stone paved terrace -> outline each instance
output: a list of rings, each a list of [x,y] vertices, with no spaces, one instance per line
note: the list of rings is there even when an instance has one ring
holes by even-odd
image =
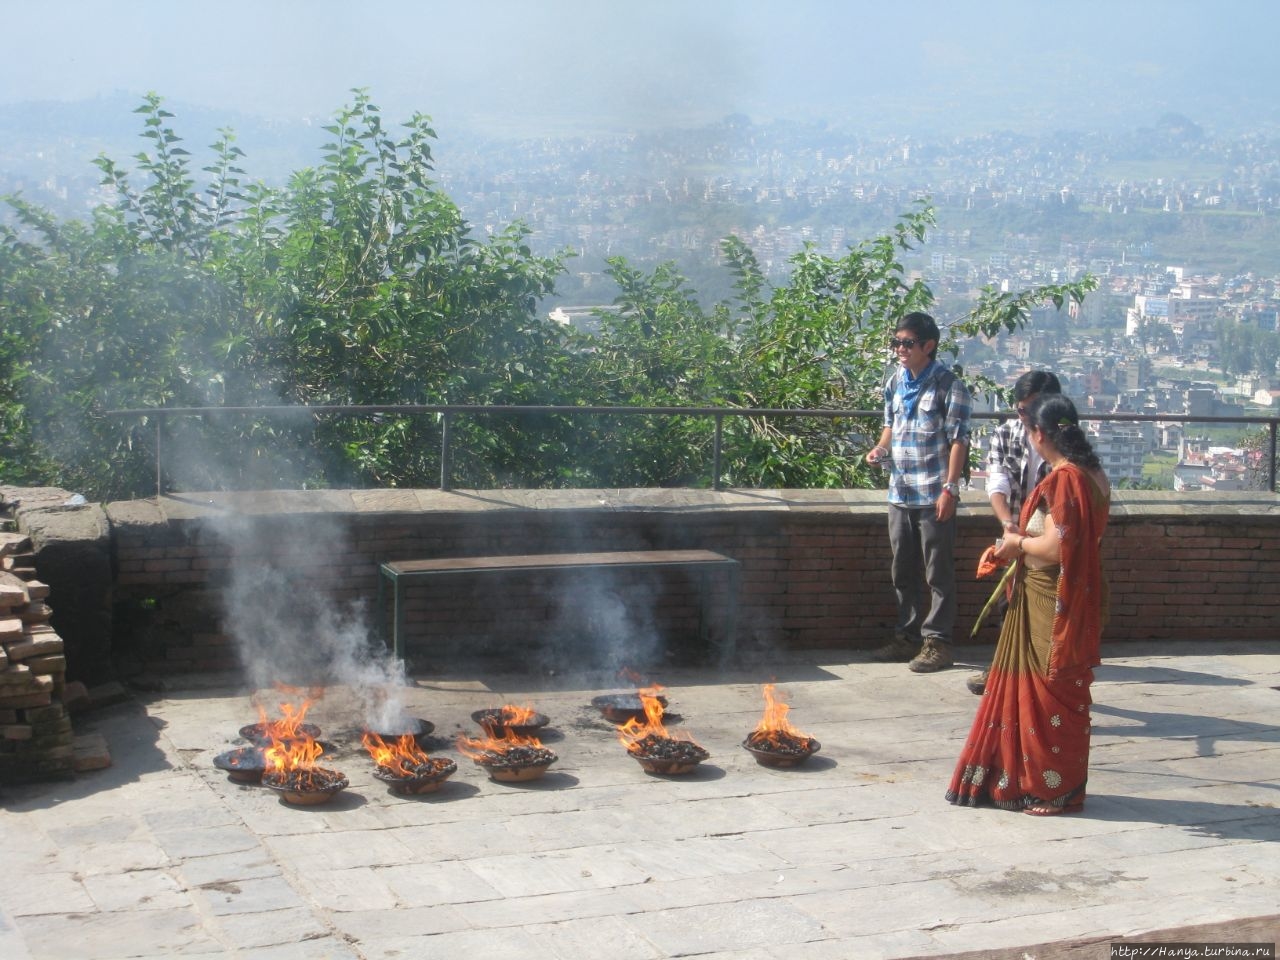
[[[403,693],[408,707],[448,739],[480,708],[529,701],[552,720],[545,740],[561,757],[544,779],[524,785],[494,784],[466,758],[441,792],[411,799],[389,794],[352,738],[346,690],[333,690],[309,714],[338,749],[332,761],[352,783],[327,806],[292,807],[266,788],[233,783],[211,764],[254,716],[247,690],[229,687],[173,685],[82,716],[76,729],[105,736],[115,764],[71,781],[0,789],[0,956],[7,960],[95,960],[173,957],[334,960],[448,957],[771,960],[965,955],[1008,958],[1107,957],[1112,938],[1276,941],[1280,922],[1280,659],[1270,644],[1129,643],[1112,648],[1096,682],[1091,797],[1083,814],[1053,818],[949,807],[941,795],[977,702],[963,687],[964,667],[924,676],[841,652],[794,653],[726,675],[681,668],[659,678],[684,726],[712,755],[688,777],[662,778],[643,773],[588,701],[619,688],[580,678],[483,675],[466,669],[415,677]],[[792,771],[760,767],[738,745],[762,714],[761,683],[773,678],[787,697],[794,725],[822,741],[821,753]],[[972,648],[969,667],[984,663],[991,648]]]

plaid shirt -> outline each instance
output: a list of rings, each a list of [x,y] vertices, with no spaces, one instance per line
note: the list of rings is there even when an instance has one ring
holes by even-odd
[[[904,396],[907,373],[904,368],[895,374],[885,392],[884,425],[892,430],[892,463],[888,499],[891,504],[914,508],[932,506],[941,495],[947,472],[951,444],[969,441],[971,400],[968,389],[958,377],[952,377],[949,390],[944,390],[938,378],[949,372],[943,365],[935,362],[921,374],[926,380],[921,386],[915,411],[908,411]]]
[[[1035,486],[1037,479],[1030,471],[1030,460],[1040,460],[1033,452],[1027,440],[1025,429],[1020,419],[1014,418],[1000,424],[991,435],[987,459],[988,469],[987,494],[1002,492],[1006,495],[1011,513],[1015,520],[1020,516],[1021,506],[1030,490]]]

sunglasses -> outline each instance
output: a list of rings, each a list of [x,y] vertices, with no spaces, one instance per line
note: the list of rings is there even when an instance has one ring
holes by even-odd
[[[1029,410],[1028,405],[1020,404],[1015,407],[1016,414],[1020,417],[1024,417],[1028,416]]]
[[[889,341],[889,347],[896,350],[901,348],[912,349],[921,341],[911,338],[894,338]]]

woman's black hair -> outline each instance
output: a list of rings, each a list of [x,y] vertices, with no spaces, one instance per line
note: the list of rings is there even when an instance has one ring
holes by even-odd
[[[1062,394],[1042,393],[1029,404],[1027,415],[1029,424],[1039,429],[1060,453],[1070,462],[1085,469],[1100,469],[1100,461],[1080,425],[1077,411],[1071,400]]]

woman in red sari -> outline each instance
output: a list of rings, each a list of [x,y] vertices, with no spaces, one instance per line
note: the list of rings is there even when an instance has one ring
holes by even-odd
[[[1003,625],[987,686],[946,795],[950,803],[973,806],[990,803],[1002,808],[1044,816],[1079,810],[1083,806],[1088,768],[1092,668],[1100,663],[1100,636],[1106,613],[1106,588],[1101,574],[1100,541],[1108,518],[1110,487],[1069,399],[1059,394],[1043,394],[1029,405],[1025,422],[1029,440],[1053,469],[1024,502],[1018,532],[1007,533],[995,556],[1014,562],[1009,609]]]

